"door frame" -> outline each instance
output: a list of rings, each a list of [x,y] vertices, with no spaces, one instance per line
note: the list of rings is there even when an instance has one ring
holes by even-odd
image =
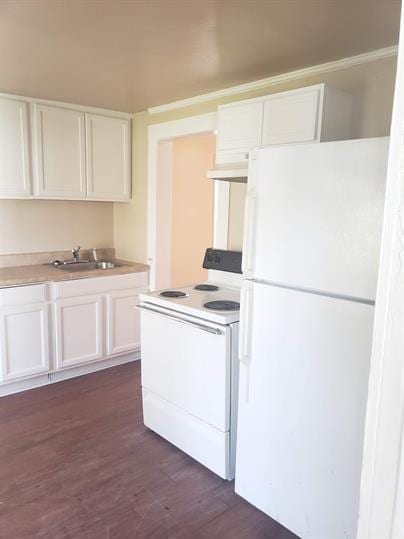
[[[403,375],[404,353],[404,272],[403,255],[404,235],[404,154],[403,143],[404,133],[404,13],[402,10],[400,38],[388,164],[385,208],[379,276],[376,304],[372,355],[370,372],[361,484],[359,519],[357,537],[361,539],[396,539],[404,537],[404,379]]]
[[[159,146],[161,142],[168,142],[181,137],[200,135],[217,131],[217,112],[211,112],[199,115],[152,125],[148,127],[148,176],[147,227],[148,231],[147,250],[148,262],[150,266],[149,285],[151,290],[156,289],[157,275],[156,261],[158,248],[157,241],[158,226],[157,219],[159,170],[158,170]],[[229,187],[228,182],[215,182],[214,189],[214,203],[213,246],[219,248],[227,248],[229,200]],[[170,203],[169,198],[166,203]]]

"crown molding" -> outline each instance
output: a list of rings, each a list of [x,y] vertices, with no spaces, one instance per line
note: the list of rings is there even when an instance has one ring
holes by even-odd
[[[234,95],[253,91],[295,80],[348,68],[354,66],[397,55],[398,51],[398,45],[388,47],[371,51],[361,54],[296,70],[224,89],[176,101],[166,104],[149,108],[148,111],[152,115],[183,108],[218,99]]]
[[[132,119],[133,117],[133,113],[113,110],[79,104],[40,98],[36,98],[24,96],[17,94],[15,94],[0,92],[0,98],[15,100],[33,104],[40,104],[79,111],[103,115],[106,116],[116,116],[121,118]]]

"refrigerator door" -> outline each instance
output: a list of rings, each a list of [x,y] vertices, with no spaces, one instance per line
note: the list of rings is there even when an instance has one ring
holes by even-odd
[[[302,538],[327,539],[355,538],[357,520],[363,437],[374,308],[370,305],[260,284],[246,282],[242,296],[242,318],[240,324],[240,392],[236,468],[236,492]]]
[[[243,249],[243,273],[246,278],[282,284],[298,288],[326,291],[340,295],[371,299],[375,296],[383,211],[388,147],[388,138],[378,138],[289,146],[281,146],[257,150],[253,153],[250,166],[246,206],[245,229],[245,239]]]

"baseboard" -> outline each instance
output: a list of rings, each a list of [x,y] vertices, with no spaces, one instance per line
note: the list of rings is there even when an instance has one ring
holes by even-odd
[[[123,364],[129,362],[140,360],[140,350],[127,354],[110,358],[85,365],[68,368],[61,370],[50,372],[50,383],[54,383],[60,381],[80,376],[88,374]]]
[[[48,373],[21,380],[6,383],[0,386],[0,397],[2,397],[10,395],[24,391],[36,388],[49,384],[49,377]]]
[[[0,397],[6,396],[25,391],[72,378],[89,374],[102,370],[117,366],[125,363],[140,360],[140,349],[130,353],[101,360],[93,363],[64,369],[43,374],[22,380],[6,383],[0,386]]]

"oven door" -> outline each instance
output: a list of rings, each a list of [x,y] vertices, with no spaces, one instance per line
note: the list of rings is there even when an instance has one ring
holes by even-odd
[[[142,387],[185,412],[222,431],[228,431],[230,426],[231,330],[229,326],[223,326],[144,303],[141,307],[141,335]]]

